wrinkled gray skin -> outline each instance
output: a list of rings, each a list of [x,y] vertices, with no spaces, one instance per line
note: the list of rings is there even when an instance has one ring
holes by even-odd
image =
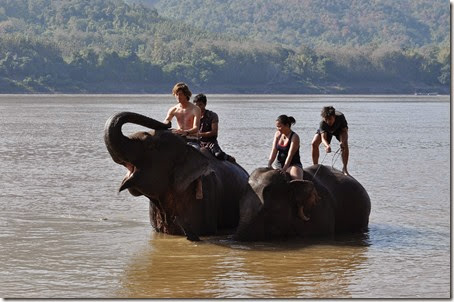
[[[125,166],[128,170],[119,190],[128,189],[131,194],[135,196],[145,195],[150,201],[150,220],[153,227],[159,232],[177,235],[185,235],[191,240],[198,240],[198,235],[211,235],[223,230],[236,228],[239,218],[239,201],[248,188],[248,173],[240,166],[231,162],[218,160],[208,151],[203,149],[200,151],[186,144],[184,139],[168,130],[170,126],[136,113],[124,112],[115,115],[108,119],[105,126],[105,144],[113,160],[117,163]],[[147,132],[136,132],[128,137],[123,134],[121,128],[126,123],[135,123],[155,130]],[[203,200],[195,200],[196,180],[201,177],[203,185]]]
[[[269,168],[259,168],[253,171],[248,179],[251,189],[240,202],[240,221],[234,239],[242,241],[257,241],[277,239],[295,236],[303,237],[324,236],[332,236],[336,234],[362,232],[367,230],[371,206],[370,199],[365,189],[357,180],[350,176],[346,176],[340,171],[322,165],[314,178],[313,176],[319,165],[315,165],[304,169],[304,181],[290,181],[288,174],[284,175],[277,170]]]

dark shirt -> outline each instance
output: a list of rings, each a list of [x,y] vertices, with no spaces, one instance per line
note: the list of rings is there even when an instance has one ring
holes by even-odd
[[[339,111],[335,111],[335,121],[332,126],[329,126],[323,119],[320,123],[319,127],[319,131],[320,133],[327,132],[332,135],[336,135],[344,128],[348,128],[348,124],[345,117],[343,113]]]
[[[212,123],[217,123],[219,122],[218,115],[214,112],[209,110],[205,110],[204,115],[201,117],[200,124],[199,132],[207,132],[212,130]],[[208,137],[203,137],[199,139],[203,142],[208,142],[217,143],[217,134],[216,136]]]
[[[278,151],[277,159],[278,163],[281,168],[285,165],[285,162],[289,154],[289,153],[292,137],[294,133],[293,130],[286,145],[284,146],[283,146],[279,144],[280,136],[279,137],[276,144],[276,148]],[[302,164],[300,159],[299,146],[293,157],[290,163],[290,166],[296,165],[297,166],[302,167]]]

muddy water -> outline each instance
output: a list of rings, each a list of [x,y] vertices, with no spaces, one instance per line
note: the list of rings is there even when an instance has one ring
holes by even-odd
[[[104,96],[82,95],[22,96],[2,95],[0,99],[0,116],[2,135],[0,139],[0,227],[0,296],[14,298],[163,298],[167,297],[240,298],[450,298],[450,97],[394,96],[332,96],[208,95],[208,108],[217,112],[221,118],[219,140],[222,147],[250,172],[256,167],[266,165],[276,117],[281,114],[293,115],[297,122],[293,128],[301,137],[301,155],[304,166],[310,165],[310,142],[317,125],[321,106],[330,104],[346,114],[350,129],[350,172],[368,191],[372,201],[369,232],[360,236],[344,237],[328,240],[244,244],[231,241],[228,237],[211,237],[200,243],[192,243],[183,238],[154,233],[148,222],[148,207],[145,197],[134,197],[125,192],[117,195],[117,189],[126,171],[111,160],[103,144],[103,126],[108,117],[117,111],[134,111],[162,120],[169,106],[175,102],[171,96]],[[328,155],[323,163],[340,168],[340,160]],[[138,126],[124,125],[125,132],[140,130]]]

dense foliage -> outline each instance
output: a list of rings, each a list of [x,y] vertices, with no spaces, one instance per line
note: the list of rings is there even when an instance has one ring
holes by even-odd
[[[450,61],[449,29],[444,27],[449,20],[439,2],[418,0],[393,2],[386,0],[367,1],[339,0],[326,2],[322,0],[298,1],[265,0],[261,1],[201,1],[197,0],[177,1],[151,1],[158,9],[142,5],[140,1],[98,0],[0,0],[0,92],[168,92],[176,81],[185,81],[197,90],[208,92],[319,93],[342,92],[383,93],[429,91],[448,92],[450,81]],[[375,12],[382,10],[381,14],[372,19],[371,2],[375,4]],[[311,16],[302,28],[301,13],[303,17]],[[347,11],[346,2],[352,3],[351,12]],[[343,39],[339,38],[339,30],[344,32]],[[406,4],[408,12],[402,13]],[[382,32],[387,27],[388,36]]]
[[[304,45],[313,47],[342,46],[346,45],[353,46],[366,45],[372,43],[390,45],[400,47],[419,47],[433,43],[437,44],[449,38],[449,18],[450,6],[447,0],[332,0],[328,1],[316,0],[260,0],[256,1],[228,0],[138,0],[144,3],[148,3],[157,8],[161,15],[178,20],[184,20],[188,23],[210,31],[235,34],[269,42],[282,44],[297,47]]]

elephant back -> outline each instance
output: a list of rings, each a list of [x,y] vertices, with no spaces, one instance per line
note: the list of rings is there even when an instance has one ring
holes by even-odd
[[[335,222],[335,233],[362,231],[367,229],[371,208],[370,198],[366,190],[354,177],[345,175],[340,171],[334,168],[321,165],[314,165],[305,169],[304,178],[313,182],[319,194],[328,199],[334,210]]]

